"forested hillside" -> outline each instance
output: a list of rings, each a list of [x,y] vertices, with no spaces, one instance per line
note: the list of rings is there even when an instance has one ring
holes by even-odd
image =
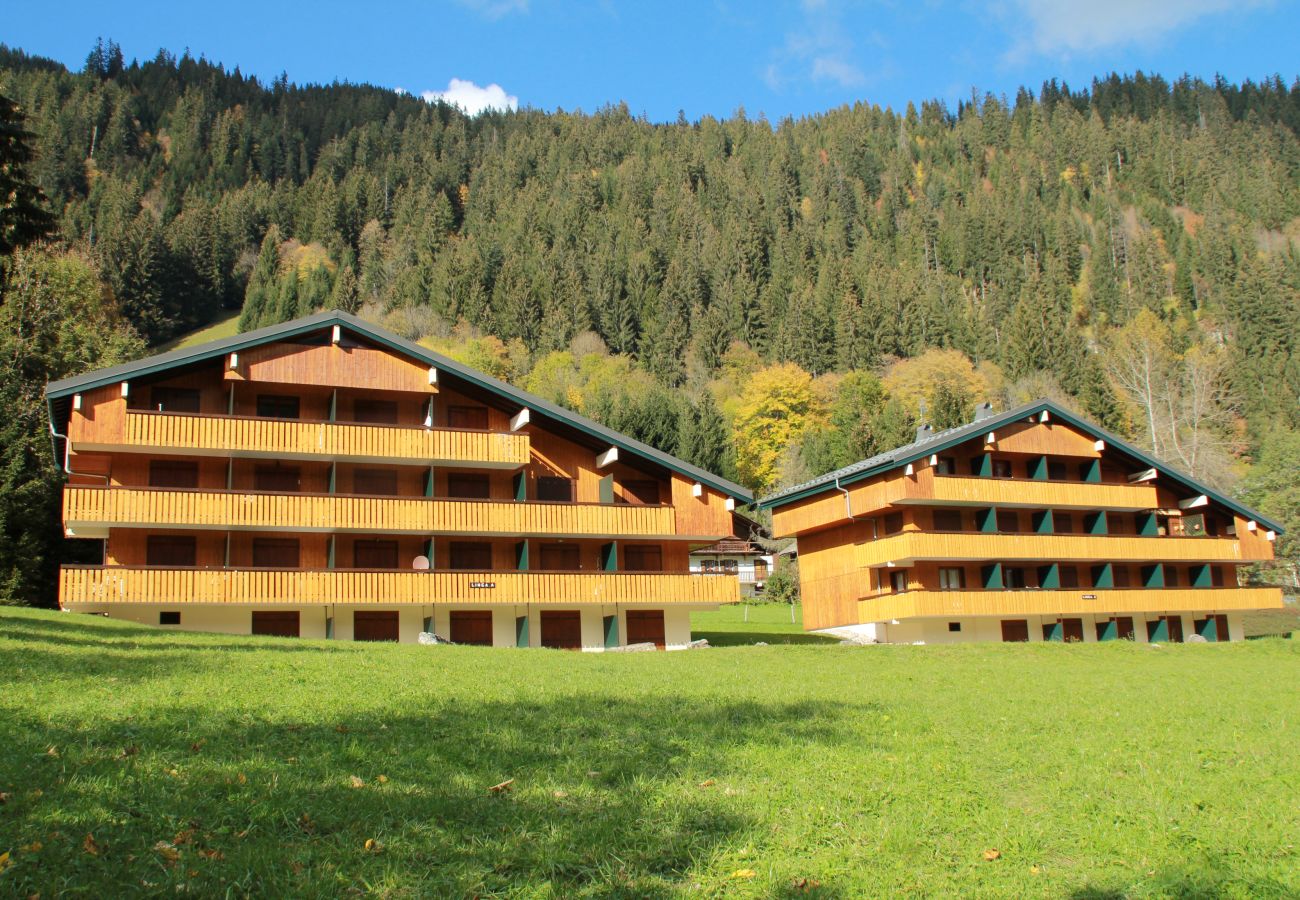
[[[965,420],[980,399],[1000,407],[1048,394],[1151,448],[1159,455],[1297,525],[1295,477],[1300,451],[1300,83],[1233,84],[1110,75],[1079,91],[1053,82],[1008,98],[974,96],[954,110],[934,101],[899,112],[862,104],[780,124],[746,116],[655,125],[616,105],[588,114],[529,111],[475,116],[373,86],[267,84],[187,55],[127,64],[112,43],[95,47],[81,72],[0,46],[0,92],[17,103],[31,137],[27,174],[54,217],[52,238],[5,263],[30,277],[7,284],[5,306],[42,286],[40,270],[67,266],[102,286],[89,300],[116,328],[112,353],[130,353],[133,335],[153,346],[236,308],[244,329],[335,306],[362,314],[764,492],[906,439],[921,418],[941,427]],[[52,374],[107,357],[96,345]]]

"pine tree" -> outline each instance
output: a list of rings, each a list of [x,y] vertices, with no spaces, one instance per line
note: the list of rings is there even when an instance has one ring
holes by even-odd
[[[280,265],[280,247],[282,240],[279,227],[273,224],[266,231],[255,266],[250,276],[239,321],[240,332],[252,330],[272,321],[270,317],[278,298],[278,276]]]
[[[25,118],[16,103],[0,93],[0,259],[8,257],[17,249],[48,235],[53,230],[54,222],[46,207],[46,198],[30,177],[26,168],[33,158],[30,144],[34,136],[25,127]]]

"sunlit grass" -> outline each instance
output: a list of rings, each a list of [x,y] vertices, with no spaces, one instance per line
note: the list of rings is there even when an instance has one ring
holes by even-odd
[[[0,853],[9,853],[0,896],[124,896],[144,893],[279,896],[803,896],[978,895],[991,896],[1295,896],[1299,894],[1300,652],[1292,641],[1152,647],[1124,643],[905,647],[741,646],[666,654],[609,654],[332,643],[165,633],[70,614],[0,611],[0,792]],[[697,620],[699,630],[749,643],[790,635],[787,607],[760,607],[745,631],[728,610]]]

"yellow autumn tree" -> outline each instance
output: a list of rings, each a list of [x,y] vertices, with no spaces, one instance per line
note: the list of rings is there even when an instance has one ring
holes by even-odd
[[[750,378],[742,390],[737,402],[732,427],[737,460],[737,472],[741,482],[761,493],[771,489],[776,482],[782,456],[791,443],[798,440],[812,422],[820,419],[811,375],[793,363],[783,363],[758,370]]]
[[[919,419],[927,419],[922,414],[922,403],[927,413],[935,409],[937,397],[942,389],[962,395],[973,405],[986,400],[992,401],[1000,395],[1004,380],[1001,370],[994,363],[984,362],[977,367],[959,350],[931,348],[918,356],[897,361],[888,368],[882,380],[890,396],[898,399]]]

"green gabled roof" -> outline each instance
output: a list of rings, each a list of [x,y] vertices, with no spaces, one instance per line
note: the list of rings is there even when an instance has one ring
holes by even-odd
[[[529,410],[534,422],[539,417],[554,420],[628,453],[641,457],[706,485],[744,503],[752,503],[754,494],[745,488],[554,404],[401,337],[385,329],[343,312],[335,310],[321,312],[307,317],[195,346],[180,349],[50,383],[45,390],[51,423],[57,433],[65,433],[72,395],[134,378],[145,376],[212,359],[247,348],[295,337],[337,325],[369,340],[424,363]]]
[[[763,498],[758,503],[759,508],[771,510],[824,492],[837,486],[846,486],[907,465],[960,444],[981,434],[1018,421],[1037,417],[1046,410],[1052,419],[1067,423],[1157,470],[1163,477],[1197,494],[1201,494],[1227,508],[1280,534],[1284,529],[1278,524],[1142,451],[1097,425],[1077,417],[1048,400],[1042,399],[1003,413],[989,415],[972,423],[927,435],[913,442],[858,462]]]

